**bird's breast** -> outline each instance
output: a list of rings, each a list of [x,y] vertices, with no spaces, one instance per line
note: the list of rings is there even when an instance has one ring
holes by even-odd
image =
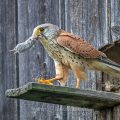
[[[57,44],[56,40],[53,40],[49,42],[48,41],[47,46],[44,46],[47,52],[52,59],[53,57],[53,59],[63,63],[65,65],[69,67],[70,67],[71,62],[72,64],[76,64],[76,65],[81,67],[84,68],[88,65],[86,63],[83,59],[83,58],[78,55],[75,54],[68,50],[67,50],[59,45]]]
[[[63,60],[63,64],[64,64],[68,63],[66,64],[69,65],[69,68],[71,64],[73,64],[81,68],[86,69],[87,65],[87,64],[83,58],[76,54],[72,53],[72,52],[65,49],[63,49],[61,53],[62,53],[63,57],[62,62]]]
[[[59,45],[57,44],[55,40],[50,40],[52,41],[47,42],[46,46],[45,44],[44,47],[45,49],[51,58],[52,57],[54,59],[58,60],[59,62],[62,58],[61,49]]]

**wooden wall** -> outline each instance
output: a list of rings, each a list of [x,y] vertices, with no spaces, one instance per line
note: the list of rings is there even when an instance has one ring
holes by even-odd
[[[38,25],[47,22],[55,24],[68,31],[81,36],[97,48],[113,41],[113,38],[111,32],[111,26],[116,25],[120,25],[120,0],[0,0],[0,120],[93,120],[97,119],[102,120],[120,120],[120,107],[115,107],[114,109],[98,112],[88,109],[57,105],[41,103],[20,100],[10,99],[6,98],[4,93],[6,89],[13,88],[23,85],[28,82],[33,81],[33,78],[42,76],[46,77],[51,77],[55,74],[53,61],[47,54],[42,46],[39,42],[35,45],[28,51],[16,56],[9,52],[9,50],[13,49],[17,43],[25,41],[32,33],[33,28]],[[81,89],[96,89],[101,90],[102,76],[100,72],[88,71],[88,81],[82,81]],[[75,82],[73,74],[70,71],[70,76],[67,85],[71,87],[74,87]],[[116,39],[114,36],[114,40]]]

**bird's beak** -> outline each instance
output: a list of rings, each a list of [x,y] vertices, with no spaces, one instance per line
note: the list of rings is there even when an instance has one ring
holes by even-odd
[[[33,40],[35,38],[39,38],[41,35],[39,30],[34,30],[32,36]]]

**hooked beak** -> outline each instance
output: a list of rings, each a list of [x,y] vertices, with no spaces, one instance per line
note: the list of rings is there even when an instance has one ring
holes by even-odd
[[[43,39],[41,38],[47,39],[45,35],[44,35],[42,31],[41,31],[37,28],[36,27],[33,31],[32,36],[30,36],[34,39],[38,38],[36,39]]]
[[[33,32],[31,37],[34,39],[35,38],[39,38],[41,35],[40,31],[35,29]]]
[[[37,40],[42,38],[47,39],[45,35],[41,32],[42,33],[38,32],[40,33],[34,32],[33,31],[32,37],[31,35],[32,39],[36,39]]]

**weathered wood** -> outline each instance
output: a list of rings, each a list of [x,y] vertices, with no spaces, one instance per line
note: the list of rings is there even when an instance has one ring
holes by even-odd
[[[105,54],[109,57],[108,58],[118,63],[119,65],[120,63],[120,40],[117,40],[115,41],[110,44],[108,44],[100,48],[100,51],[105,52],[103,53],[107,53]]]
[[[58,25],[59,25],[59,1],[57,0],[18,0],[18,25],[18,33],[19,39],[18,37],[19,43],[24,41],[29,37],[31,36],[34,28],[36,26],[43,23],[52,23]],[[22,54],[19,55],[19,85],[23,85],[28,82],[33,81],[34,81],[34,78],[39,77],[49,78],[54,76],[55,72],[54,69],[54,65],[52,59],[48,56],[40,42],[36,43],[31,49]],[[21,100],[20,103],[20,119],[23,120],[31,120],[35,119],[44,120],[48,120],[55,119],[57,115],[61,117],[57,118],[63,120],[62,113],[62,109],[58,104],[57,106],[55,105],[39,103],[34,102],[24,101]]]
[[[70,32],[72,33],[80,36],[92,44],[96,47],[98,47],[100,43],[100,39],[99,34],[100,28],[98,24],[99,20],[98,7],[98,0],[74,0],[74,3],[73,0],[66,0],[65,5],[66,10],[65,21],[65,29]],[[69,120],[76,120],[80,119],[85,120],[91,120],[95,119],[94,111],[91,109],[87,109],[71,107],[68,107],[68,113],[67,111],[68,119]],[[80,87],[83,89],[91,89],[95,90],[96,88],[96,82],[97,76],[94,71],[88,71],[87,73],[88,77],[87,81],[81,81]],[[70,87],[74,87],[75,81],[74,77],[70,72],[70,75],[68,83],[69,83],[68,86]],[[78,112],[75,112],[76,111]]]
[[[116,106],[120,104],[120,94],[118,94],[107,92],[99,91],[87,90],[83,90],[72,88],[67,87],[53,86],[41,84],[35,83],[29,83],[19,88],[15,89],[11,89],[6,91],[6,96],[9,97],[22,99],[26,100],[42,102],[58,104],[65,105],[81,107],[91,108],[101,110],[101,109],[105,109],[110,108]]]
[[[113,41],[113,42],[106,45],[98,49],[101,51],[105,53],[109,59],[110,59],[119,64],[120,64],[120,54],[119,56],[120,52],[120,38],[119,40]],[[103,89],[106,91],[119,92],[120,90],[120,84],[119,86],[120,82],[119,79],[115,79],[109,80],[108,78],[106,79],[105,77],[103,85]]]
[[[0,0],[0,120],[18,120],[19,114],[18,115],[19,111],[17,100],[14,100],[14,101],[5,97],[5,90],[10,88],[14,88],[17,87],[17,81],[15,80],[19,80],[17,78],[17,70],[16,72],[17,64],[16,57],[11,53],[8,51],[10,50],[16,45],[17,39],[17,30],[16,32],[17,18],[16,13],[17,11],[16,0]]]
[[[97,48],[106,44],[111,43],[117,39],[112,39],[111,31],[111,27],[115,25],[120,25],[120,0],[73,0],[26,0],[1,0],[0,3],[0,92],[0,120],[7,120],[36,120],[50,120],[54,119],[63,120],[76,120],[80,119],[85,120],[91,120],[95,119],[95,112],[92,110],[80,108],[72,107],[62,107],[58,105],[54,105],[24,101],[20,100],[20,106],[15,99],[14,102],[4,97],[4,91],[8,88],[13,88],[17,86],[17,84],[23,85],[28,82],[32,79],[41,74],[45,77],[50,77],[54,76],[54,68],[53,61],[48,57],[40,43],[36,45],[27,52],[20,55],[19,58],[19,66],[15,56],[7,51],[14,48],[14,47],[17,42],[22,42],[30,36],[34,27],[39,24],[43,23],[48,22],[58,25],[66,30],[79,35],[90,42]],[[83,81],[80,88],[87,89],[85,88],[102,90],[102,82],[110,80],[113,82],[113,78],[110,78],[97,72],[88,72],[88,81]],[[119,120],[120,116],[120,107],[118,106],[111,110],[109,109],[101,113],[97,119],[110,120]],[[70,73],[69,81],[67,82],[67,86],[74,87],[75,82],[73,74]],[[120,80],[114,80],[118,85]],[[37,56],[39,56],[40,61],[38,64]],[[18,31],[18,41],[17,38],[17,29]],[[116,61],[116,56],[115,58],[111,57]],[[118,38],[115,35],[114,38]],[[108,52],[107,54],[112,54]]]
[[[102,12],[102,15],[106,15],[106,17],[102,18],[103,24],[102,22],[101,27],[104,27],[102,26],[106,21],[106,28],[105,26],[104,30],[101,30],[101,31],[103,38],[107,43],[103,44],[100,44],[103,46],[108,43],[111,44],[119,38],[116,36],[112,36],[111,31],[112,26],[119,25],[120,25],[120,0],[108,0],[104,1],[105,3],[104,7],[106,10],[106,12]],[[114,109],[108,109],[105,111],[99,112],[101,113],[97,116],[97,120],[119,120],[120,118],[119,113],[120,115],[120,107],[118,106],[119,107],[114,107]],[[113,84],[119,85],[120,84],[120,80],[118,79],[112,79],[114,78],[107,76],[109,75],[102,74],[102,82],[99,84],[101,84],[105,83],[109,81]],[[119,55],[117,56],[115,55],[115,57],[109,57],[113,60],[119,63],[120,63],[120,61],[118,61]],[[111,56],[109,52],[107,50],[106,52],[108,56]],[[116,49],[114,54],[118,54],[117,53]],[[99,10],[101,11],[104,9],[102,8]],[[111,33],[108,35],[107,37],[107,33]],[[100,4],[102,3],[104,2],[100,2]],[[100,17],[101,19],[101,16],[99,13]],[[111,53],[112,48],[110,51]],[[105,31],[106,29],[106,33]],[[102,90],[104,90],[103,88]],[[113,53],[112,54],[113,56]]]

